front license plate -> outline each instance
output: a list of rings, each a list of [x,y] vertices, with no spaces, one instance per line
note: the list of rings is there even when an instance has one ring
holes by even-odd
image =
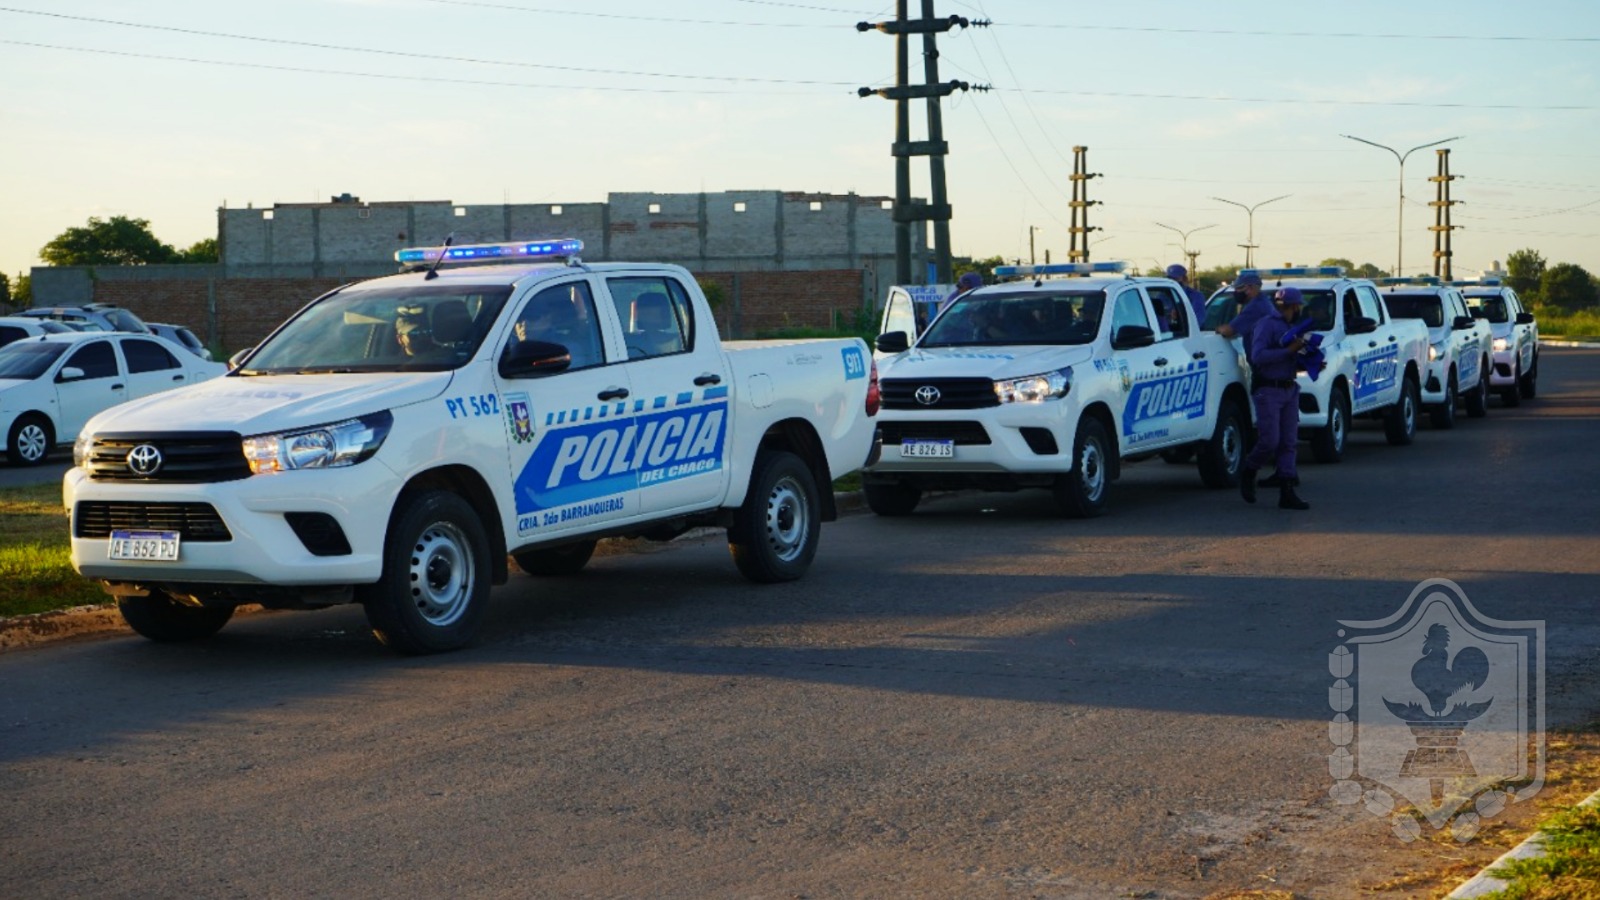
[[[954,458],[954,440],[904,440],[901,446],[902,456],[910,458]]]
[[[180,539],[179,532],[151,531],[112,531],[109,549],[109,558],[119,560],[164,561],[178,560]]]

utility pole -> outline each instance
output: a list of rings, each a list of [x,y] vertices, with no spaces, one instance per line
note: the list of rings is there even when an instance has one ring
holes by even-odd
[[[1216,227],[1214,223],[1184,231],[1174,227],[1155,221],[1156,226],[1179,233],[1182,241],[1181,250],[1187,260],[1188,271],[1192,279],[1196,273],[1196,261],[1201,252],[1198,251],[1190,251],[1187,244],[1188,236],[1199,231],[1208,229],[1212,227]]]
[[[859,97],[880,96],[896,102],[896,138],[891,150],[896,162],[896,194],[893,212],[896,230],[896,279],[899,284],[913,284],[911,258],[911,228],[913,223],[933,221],[933,249],[937,282],[946,283],[953,281],[949,226],[952,211],[947,198],[944,158],[948,153],[948,144],[943,138],[940,99],[958,90],[972,89],[963,81],[938,82],[936,35],[955,27],[984,26],[990,23],[983,20],[972,22],[958,15],[936,20],[933,14],[933,0],[921,1],[922,18],[908,19],[907,0],[896,0],[896,19],[891,22],[857,22],[857,32],[877,30],[896,37],[896,86],[882,89],[858,88]],[[932,183],[931,202],[913,203],[910,188],[910,159],[914,156],[928,156]],[[928,140],[913,142],[910,137],[909,100],[927,99]],[[925,84],[909,84],[909,35],[922,34]]]
[[[1040,227],[1029,225],[1029,234],[1030,256],[1029,260],[1030,264],[1036,264],[1035,239],[1035,235]]]
[[[1238,245],[1246,250],[1245,268],[1250,268],[1254,267],[1253,258],[1253,250],[1257,248],[1253,236],[1253,212],[1260,207],[1293,195],[1282,195],[1250,206],[1234,201],[1218,197],[1212,197],[1212,199],[1242,208],[1247,211],[1248,230],[1247,243]]]
[[[1071,177],[1073,197],[1070,203],[1072,223],[1069,229],[1070,241],[1069,262],[1089,262],[1089,251],[1088,234],[1100,228],[1088,226],[1088,207],[1099,204],[1101,201],[1088,201],[1087,196],[1087,181],[1102,174],[1087,172],[1086,160],[1087,146],[1074,146],[1074,171]]]
[[[1453,279],[1452,268],[1451,231],[1463,227],[1451,224],[1450,208],[1463,201],[1450,200],[1450,182],[1462,176],[1454,176],[1449,173],[1449,148],[1443,148],[1436,151],[1438,158],[1438,174],[1428,179],[1437,184],[1435,200],[1429,204],[1435,209],[1435,224],[1429,228],[1434,233],[1435,239],[1433,274],[1447,281]]]

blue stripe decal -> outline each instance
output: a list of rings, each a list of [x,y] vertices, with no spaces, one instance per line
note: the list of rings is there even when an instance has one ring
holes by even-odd
[[[693,402],[694,397],[692,392],[682,392],[677,395],[675,405],[684,405]]]
[[[620,416],[624,414],[627,405],[626,402],[618,402],[614,411],[616,415]]]
[[[666,407],[667,403],[667,399],[665,396],[655,397],[652,403],[652,409],[662,409]]]
[[[565,410],[558,412],[557,420],[557,424],[564,423],[566,418],[566,411]]]
[[[706,400],[725,398],[729,392],[727,386],[719,386],[706,389],[703,394],[703,399]]]
[[[634,410],[635,414],[636,413],[643,411],[645,406],[645,401],[641,399],[642,400],[635,401]]]

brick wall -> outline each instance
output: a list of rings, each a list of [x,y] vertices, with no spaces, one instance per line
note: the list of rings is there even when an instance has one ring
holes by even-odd
[[[340,279],[285,278],[281,279],[247,278],[243,279],[95,281],[93,300],[125,307],[147,321],[168,322],[187,326],[209,345],[227,355],[258,342],[277,325],[311,300],[344,282]],[[830,327],[837,321],[848,327],[861,307],[865,276],[862,270],[842,270],[697,273],[701,280],[721,285],[725,297],[715,313],[724,338],[749,337],[763,331],[787,327]]]

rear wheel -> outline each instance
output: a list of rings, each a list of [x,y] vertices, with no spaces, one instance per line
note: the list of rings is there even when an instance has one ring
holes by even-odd
[[[1347,439],[1350,422],[1350,402],[1342,385],[1336,385],[1330,393],[1327,424],[1313,433],[1310,443],[1313,457],[1318,463],[1336,463],[1341,462]]]
[[[198,606],[180,603],[161,591],[152,591],[145,597],[126,596],[117,598],[118,611],[127,624],[138,634],[156,642],[182,642],[207,638],[218,632],[230,619],[234,611],[234,606]]]
[[[728,535],[730,552],[741,574],[757,583],[774,583],[798,579],[806,572],[815,554],[820,533],[820,502],[815,480],[803,460],[791,453],[782,451],[763,451],[758,455],[746,500],[735,513]]]
[[[1518,391],[1523,399],[1532,399],[1536,397],[1537,391],[1538,363],[1537,353],[1535,355],[1530,369],[1518,382]]]
[[[1104,513],[1107,506],[1110,483],[1110,442],[1105,428],[1100,420],[1090,415],[1080,418],[1074,441],[1072,470],[1058,478],[1053,490],[1058,506],[1065,515],[1081,518],[1095,517]]]
[[[1456,405],[1458,393],[1457,377],[1452,370],[1447,382],[1444,400],[1429,410],[1431,424],[1438,429],[1448,429],[1453,428],[1455,421]]]
[[[920,502],[921,490],[915,486],[899,482],[885,483],[866,482],[862,485],[865,500],[869,508],[877,515],[888,517],[899,517],[911,514]]]
[[[1466,412],[1470,418],[1482,418],[1487,415],[1488,401],[1490,390],[1490,364],[1486,359],[1480,366],[1480,376],[1479,383],[1469,392],[1464,396]]]
[[[29,413],[18,418],[13,425],[8,436],[7,455],[12,464],[27,466],[37,465],[45,461],[53,447],[53,431],[48,420],[37,413]]]
[[[1385,414],[1385,429],[1387,440],[1391,445],[1400,446],[1411,444],[1415,436],[1419,406],[1419,390],[1415,377],[1407,373],[1402,382],[1400,395],[1396,402]]]
[[[386,541],[382,576],[377,583],[360,587],[358,594],[375,635],[382,643],[405,654],[420,654],[440,652],[461,648],[473,639],[487,610],[490,570],[488,539],[477,512],[462,497],[447,491],[430,491],[403,496]]]
[[[596,549],[597,541],[589,540],[553,548],[538,548],[519,551],[511,554],[523,572],[532,576],[568,576],[577,574],[584,568]]]
[[[1200,449],[1198,455],[1198,467],[1203,483],[1210,488],[1228,488],[1238,485],[1239,472],[1245,452],[1246,432],[1243,414],[1234,400],[1224,400],[1219,408],[1217,422],[1213,435]]]

